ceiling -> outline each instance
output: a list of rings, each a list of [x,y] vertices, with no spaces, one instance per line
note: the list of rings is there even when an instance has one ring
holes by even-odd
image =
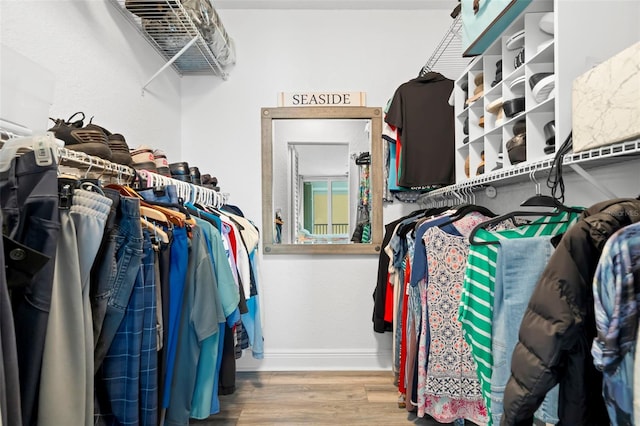
[[[212,3],[216,9],[319,9],[332,10],[355,9],[361,10],[388,9],[416,10],[419,9],[425,10],[434,9],[452,9],[458,4],[458,0],[213,0]]]

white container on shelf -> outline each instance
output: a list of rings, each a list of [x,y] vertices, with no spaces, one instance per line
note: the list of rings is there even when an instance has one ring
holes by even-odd
[[[575,152],[581,152],[586,150],[640,137],[640,62],[640,41],[629,47],[575,79],[573,83],[573,148]]]

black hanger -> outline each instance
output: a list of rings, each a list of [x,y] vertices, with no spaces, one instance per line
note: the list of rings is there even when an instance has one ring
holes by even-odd
[[[499,244],[499,241],[479,241],[475,240],[475,236],[480,229],[485,229],[490,226],[510,219],[512,220],[518,217],[529,217],[533,216],[542,217],[557,217],[565,212],[557,210],[552,212],[538,211],[515,211],[492,218],[479,224],[474,228],[469,236],[469,240],[472,245],[492,245]],[[556,221],[550,221],[537,223],[533,222],[526,225],[530,226],[567,223],[567,220],[560,220]]]
[[[498,215],[486,207],[480,205],[472,204],[463,204],[456,207],[454,212],[452,214],[452,219],[459,219],[463,217],[472,212],[477,212],[489,217],[495,217]]]
[[[528,199],[522,202],[520,206],[543,207],[552,207],[554,211],[514,211],[503,215],[497,216],[476,226],[472,231],[469,237],[470,243],[474,245],[491,245],[499,243],[498,241],[479,241],[475,240],[475,236],[480,229],[485,229],[489,226],[499,223],[505,220],[514,219],[517,217],[557,217],[565,213],[581,213],[582,210],[566,206],[553,197],[547,196],[541,194],[540,185],[535,178],[535,172],[531,172],[530,178],[535,184],[536,194]],[[567,220],[561,220],[557,221],[549,221],[537,223],[533,222],[526,226],[534,226],[539,225],[567,223]]]
[[[584,210],[566,206],[556,198],[548,195],[541,194],[540,185],[535,178],[535,171],[530,172],[530,179],[535,183],[536,193],[535,195],[522,202],[519,206],[546,207],[554,208],[563,212],[576,213],[580,213]]]
[[[563,212],[580,213],[584,210],[567,206],[563,204],[553,197],[547,195],[537,194],[522,202],[520,205],[523,206],[550,207],[555,208]]]

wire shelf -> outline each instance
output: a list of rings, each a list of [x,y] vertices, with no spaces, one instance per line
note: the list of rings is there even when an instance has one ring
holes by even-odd
[[[461,38],[462,24],[461,15],[458,15],[453,21],[451,25],[423,67],[421,73],[425,73],[431,71],[436,71],[452,79],[462,74],[462,73],[473,59],[462,57],[462,43]]]
[[[213,74],[226,79],[228,75],[221,62],[180,1],[176,0],[133,1],[129,0],[109,0],[123,15],[169,63],[179,75]],[[227,36],[223,44],[218,43],[216,47],[221,51],[230,52],[233,48]],[[226,35],[226,31],[215,25],[215,33]]]
[[[498,184],[505,185],[528,179],[531,174],[540,171],[546,171],[552,168],[554,157],[550,156],[543,159],[519,164],[513,167],[493,171],[464,181],[456,184],[437,189],[421,195],[420,200],[425,201],[433,197],[445,195],[462,190],[480,188],[490,184]],[[640,156],[640,139],[636,139],[577,153],[571,153],[564,155],[563,166],[579,165],[587,167],[595,167],[602,166],[620,161],[621,157],[630,156]]]
[[[102,176],[116,177],[120,180],[131,182],[136,178],[136,170],[128,166],[115,163],[105,160],[101,158],[89,155],[83,152],[71,150],[66,148],[60,147],[58,151],[59,162],[60,166],[68,165],[69,166],[78,166],[82,168],[84,173],[88,175],[91,172],[97,172]]]

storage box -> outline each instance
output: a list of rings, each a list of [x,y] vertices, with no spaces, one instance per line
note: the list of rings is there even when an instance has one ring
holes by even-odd
[[[461,5],[462,27],[462,42],[463,56],[468,57],[483,54],[486,50],[533,0],[480,0],[477,12],[474,9],[474,0],[462,0]]]
[[[573,149],[575,153],[640,137],[640,41],[578,77],[574,80],[572,90],[572,115]]]

